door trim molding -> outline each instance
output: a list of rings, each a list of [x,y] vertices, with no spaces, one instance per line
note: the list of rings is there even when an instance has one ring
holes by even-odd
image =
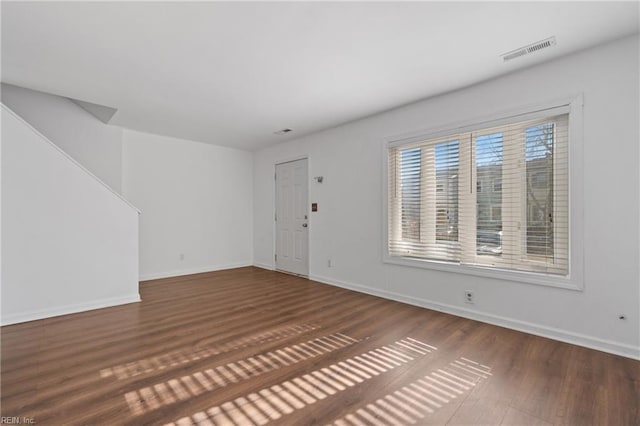
[[[301,156],[297,156],[289,157],[281,160],[277,160],[274,164],[274,173],[275,171],[275,167],[279,165],[306,159],[308,162],[309,160],[309,156],[305,155]]]

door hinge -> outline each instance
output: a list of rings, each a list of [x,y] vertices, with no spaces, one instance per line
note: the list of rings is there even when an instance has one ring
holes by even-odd
[[[277,173],[274,173],[274,180],[277,180]]]
[[[274,255],[274,259],[277,263],[277,254]]]

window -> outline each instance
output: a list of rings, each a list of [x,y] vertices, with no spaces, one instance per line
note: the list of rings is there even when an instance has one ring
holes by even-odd
[[[388,145],[388,256],[392,258],[417,259],[501,270],[533,272],[566,277],[569,270],[569,227],[568,108],[523,116],[527,120],[504,120],[498,125],[467,127],[464,131],[433,138],[415,138],[409,142],[393,142]]]
[[[402,202],[401,207],[402,238],[406,241],[418,241],[420,236],[420,177],[421,155],[421,148],[407,149],[400,152],[400,190]]]
[[[502,206],[493,206],[491,212],[491,220],[494,221],[500,221],[502,220],[501,215]]]

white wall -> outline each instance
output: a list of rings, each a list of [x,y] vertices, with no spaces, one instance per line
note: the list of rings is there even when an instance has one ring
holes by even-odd
[[[179,275],[248,265],[252,265],[252,154],[249,152],[128,130],[124,130],[123,159],[123,194],[142,211],[140,222],[140,279],[146,279]],[[180,254],[184,254],[184,259],[180,260]]]
[[[122,129],[118,127],[107,125],[68,99],[54,95],[27,89],[20,87],[2,83],[1,88],[2,102],[73,158],[116,191],[120,192],[121,188],[122,140]]]
[[[2,109],[1,172],[2,265],[1,284],[2,314],[1,321],[3,325],[103,307],[138,301],[138,211],[3,105]]]
[[[310,201],[319,203],[319,211],[310,215],[310,272],[311,278],[526,331],[640,358],[639,224],[639,95],[638,38],[628,38],[442,96],[427,100],[254,153],[254,264],[273,268],[274,163],[309,156],[310,176],[325,176],[323,185],[310,180]],[[583,292],[382,263],[382,140],[396,135],[468,121],[514,108],[580,94],[584,95],[584,236],[585,278]],[[477,302],[473,305],[463,304],[463,290],[474,290]],[[627,314],[627,321],[617,319],[620,313]],[[327,267],[327,259],[332,259],[332,268]]]

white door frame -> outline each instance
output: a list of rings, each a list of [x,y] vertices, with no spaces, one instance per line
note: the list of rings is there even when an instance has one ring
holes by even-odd
[[[272,198],[274,200],[272,221],[273,219],[273,241],[272,248],[273,270],[277,270],[276,265],[276,257],[278,237],[277,234],[277,223],[276,219],[277,209],[277,194],[276,171],[277,166],[283,164],[303,160],[307,160],[307,207],[306,205],[308,221],[307,222],[309,225],[307,231],[307,275],[301,275],[307,277],[310,275],[310,252],[311,218],[309,204],[311,173],[310,159],[309,155],[302,155],[300,156],[290,157],[274,161],[273,171],[274,177],[274,184]],[[285,273],[291,273],[286,271],[279,271]]]

